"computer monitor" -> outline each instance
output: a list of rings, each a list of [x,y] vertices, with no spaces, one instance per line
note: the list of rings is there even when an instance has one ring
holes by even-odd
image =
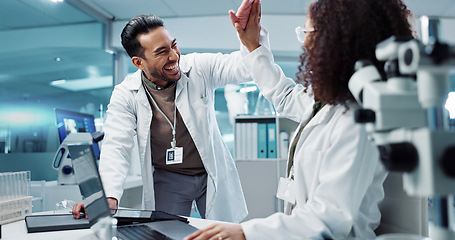
[[[66,110],[60,109],[55,109],[57,120],[57,125],[60,142],[61,144],[68,135],[73,132],[88,132],[92,134],[96,131],[94,120],[94,116],[90,114],[83,113]],[[100,153],[99,145],[96,143],[92,143],[93,151],[96,159],[99,159]]]

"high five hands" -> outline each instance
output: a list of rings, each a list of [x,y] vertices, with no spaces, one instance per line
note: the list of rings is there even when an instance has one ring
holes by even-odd
[[[230,10],[229,13],[232,23],[236,29],[239,35],[239,37],[243,45],[251,52],[260,46],[259,41],[261,27],[260,23],[261,13],[261,5],[260,0],[244,0],[239,8],[235,14],[234,11]]]
[[[233,25],[234,25],[234,27],[236,22],[240,24],[241,29],[245,29],[247,25],[248,20],[252,6],[252,4],[254,0],[244,0],[239,8],[238,9],[236,14],[233,10],[228,11]]]

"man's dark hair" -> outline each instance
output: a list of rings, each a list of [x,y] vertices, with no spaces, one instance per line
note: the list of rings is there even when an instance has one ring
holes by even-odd
[[[121,41],[124,48],[130,57],[136,56],[143,57],[143,48],[138,40],[138,36],[141,34],[147,33],[152,30],[160,27],[164,26],[163,20],[155,15],[139,15],[129,20],[129,21],[124,28],[121,34]]]

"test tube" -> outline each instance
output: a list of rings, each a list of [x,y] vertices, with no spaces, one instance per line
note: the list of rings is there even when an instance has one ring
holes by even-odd
[[[31,192],[31,171],[21,171],[19,172],[6,172],[0,173],[0,201],[2,201],[25,196],[30,196]]]
[[[8,172],[6,173],[5,174],[6,186],[5,191],[6,189],[6,200],[11,199],[11,194],[12,196],[11,189],[12,183],[11,174],[12,173]]]
[[[13,172],[11,172],[7,175],[9,175],[9,182],[10,184],[9,189],[10,191],[9,198],[12,199],[16,198],[16,188],[15,190],[16,184],[15,173]]]
[[[16,178],[17,176],[17,181],[18,197],[22,197],[26,195],[24,194],[25,190],[25,184],[24,171],[20,171],[22,172],[17,172]]]
[[[21,191],[20,182],[20,172],[14,172],[13,174],[12,172],[13,184],[13,198],[17,198],[20,197],[20,189]]]
[[[23,177],[24,173],[22,170],[21,172],[17,172],[16,174],[17,184],[17,196],[20,197],[26,196],[24,194],[25,187],[24,189],[24,181]]]
[[[2,173],[1,175],[0,182],[1,187],[0,190],[0,199],[2,200],[6,200],[7,196],[7,183],[6,174]]]
[[[31,196],[31,171],[26,171],[26,179],[27,185],[26,192],[26,196]]]
[[[0,201],[3,201],[6,197],[5,198],[6,194],[6,183],[5,185],[6,180],[4,176],[4,173],[0,173]]]

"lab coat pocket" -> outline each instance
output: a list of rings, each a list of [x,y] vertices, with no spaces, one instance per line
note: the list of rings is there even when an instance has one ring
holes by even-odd
[[[195,92],[192,98],[193,99],[192,104],[194,105],[207,107],[209,104],[209,98],[207,93],[207,89],[200,89],[200,92]]]
[[[209,102],[208,94],[207,91],[209,90],[205,89],[203,93],[201,93],[200,97],[200,101],[201,99],[202,101],[206,106]]]
[[[319,166],[321,159],[322,153],[323,152],[308,148],[304,148],[296,152],[294,161],[295,169],[299,169],[303,170],[304,174],[304,176],[309,174],[312,176],[317,172],[315,171],[319,168],[318,164]]]
[[[209,121],[205,119],[209,119],[209,105],[206,103],[209,102],[205,99],[207,98],[197,98],[191,103],[192,107],[195,111],[196,117],[195,121],[203,121],[201,120],[207,121]]]

